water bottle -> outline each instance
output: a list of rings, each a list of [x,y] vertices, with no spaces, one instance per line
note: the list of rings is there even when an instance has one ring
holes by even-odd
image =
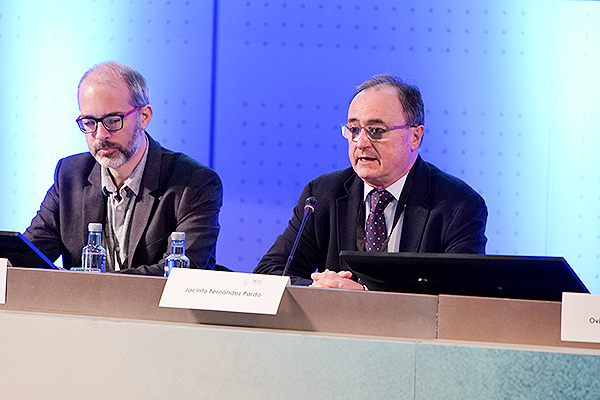
[[[185,232],[173,232],[171,235],[171,246],[170,255],[165,259],[164,276],[168,277],[170,273],[172,268],[190,268],[190,263],[189,258],[185,256]]]
[[[87,272],[93,272],[106,273],[106,251],[104,247],[102,247],[102,223],[89,223],[88,228],[88,244],[82,249],[82,264],[81,268],[72,268],[71,270]]]

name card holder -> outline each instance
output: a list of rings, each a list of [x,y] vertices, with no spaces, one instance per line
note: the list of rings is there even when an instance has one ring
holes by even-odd
[[[219,271],[177,268],[173,268],[167,281],[160,300],[159,306],[164,307],[194,309],[274,315],[277,313],[285,287],[290,284],[290,279],[286,276],[265,275]]]
[[[596,295],[580,293],[568,293],[564,292],[562,298],[561,325],[561,340],[566,341],[583,342],[600,343],[600,295]]]
[[[0,258],[0,304],[5,304],[6,298],[6,286],[7,272],[7,268],[8,260],[5,258]]]

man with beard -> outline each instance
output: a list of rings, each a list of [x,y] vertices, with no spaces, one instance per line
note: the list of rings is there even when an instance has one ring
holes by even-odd
[[[484,253],[487,240],[484,233],[487,217],[487,210],[484,200],[464,182],[443,172],[418,156],[424,130],[424,106],[418,88],[403,82],[397,77],[383,75],[371,78],[357,88],[349,106],[347,123],[341,125],[341,133],[347,141],[351,167],[317,177],[305,187],[290,223],[258,265],[254,272],[281,275],[302,221],[305,199],[313,195],[318,201],[314,214],[307,222],[288,273],[294,284],[361,290],[365,288],[339,259],[340,250],[391,252],[446,253]]]
[[[80,115],[76,121],[85,136],[90,152],[70,156],[59,161],[55,171],[54,183],[47,193],[25,236],[53,261],[62,255],[64,268],[70,269],[81,265],[81,250],[86,245],[88,222],[102,222],[104,227],[104,244],[107,249],[107,271],[159,275],[163,275],[165,258],[170,248],[169,239],[171,233],[177,231],[186,232],[186,254],[190,259],[192,268],[214,269],[216,240],[219,230],[218,215],[222,202],[222,184],[216,173],[185,155],[164,149],[144,131],[152,118],[152,108],[149,103],[149,91],[145,80],[140,73],[128,66],[113,62],[99,64],[86,72],[79,83],[78,96]]]

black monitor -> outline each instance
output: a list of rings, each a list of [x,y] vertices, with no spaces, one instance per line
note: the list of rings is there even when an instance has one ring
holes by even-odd
[[[56,266],[36,247],[23,235],[18,232],[14,232],[0,231],[0,258],[7,258],[13,267],[19,267],[42,268],[49,269],[61,269]]]
[[[515,256],[504,256],[468,254],[389,253],[342,251],[340,255],[341,259],[369,290],[430,294],[442,294],[556,301],[561,301],[563,292],[573,292],[590,293],[563,257]]]

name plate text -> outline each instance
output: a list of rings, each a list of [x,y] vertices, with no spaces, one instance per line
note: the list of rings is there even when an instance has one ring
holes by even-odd
[[[207,310],[276,315],[285,288],[289,283],[289,277],[218,271],[178,268],[173,268],[167,281],[160,300],[159,307],[166,307]]]

